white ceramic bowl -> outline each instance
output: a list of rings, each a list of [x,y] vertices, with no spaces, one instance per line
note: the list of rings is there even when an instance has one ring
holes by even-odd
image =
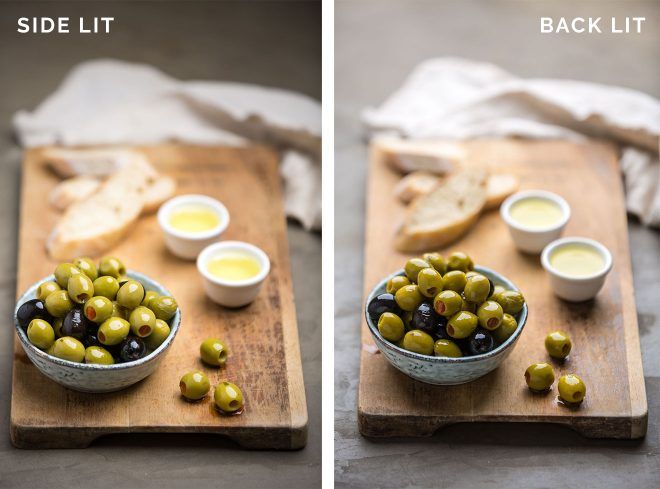
[[[550,277],[551,285],[555,294],[562,299],[572,302],[581,302],[594,298],[603,286],[607,275],[611,269],[613,264],[613,259],[609,250],[602,244],[592,239],[576,237],[567,237],[554,241],[546,246],[541,256],[541,261],[542,265]],[[563,246],[572,243],[578,243],[591,247],[603,257],[605,263],[602,270],[592,275],[581,277],[575,277],[564,274],[553,268],[550,262],[550,257],[555,250]]]
[[[255,299],[262,285],[270,270],[270,260],[264,251],[251,244],[239,241],[225,241],[210,245],[201,252],[197,259],[197,268],[203,279],[204,287],[207,294],[214,302],[227,307],[239,307],[247,305]],[[261,268],[258,275],[247,280],[239,281],[224,281],[212,275],[208,270],[208,263],[214,258],[231,251],[239,251],[249,254],[259,262]]]
[[[163,233],[167,248],[175,255],[184,259],[194,260],[204,248],[217,241],[229,225],[230,217],[228,210],[222,203],[215,199],[204,195],[192,194],[187,194],[172,198],[161,206],[158,212],[158,221]],[[207,207],[218,215],[219,223],[215,228],[202,232],[186,232],[175,229],[170,225],[170,217],[172,212],[185,205],[199,205]]]
[[[38,286],[44,282],[55,278],[51,275],[35,283],[18,299],[14,314],[14,322],[17,335],[24,350],[30,360],[42,374],[61,385],[70,389],[82,392],[95,393],[111,392],[126,388],[140,381],[152,373],[164,358],[178,331],[181,319],[180,309],[169,322],[171,330],[170,334],[158,348],[146,356],[136,361],[109,365],[102,365],[78,363],[58,358],[50,355],[31,344],[25,331],[20,327],[16,318],[18,307],[28,300],[35,299]],[[128,270],[127,276],[142,283],[146,290],[152,290],[162,295],[171,295],[164,287],[144,275]]]
[[[524,252],[537,254],[541,252],[547,244],[560,237],[570,217],[571,213],[570,207],[566,201],[558,195],[544,190],[524,190],[516,193],[507,198],[500,207],[500,215],[507,225],[511,236],[517,248]],[[550,200],[559,206],[562,212],[562,219],[557,223],[551,226],[544,228],[529,228],[512,219],[510,212],[511,206],[521,200],[534,197]]]

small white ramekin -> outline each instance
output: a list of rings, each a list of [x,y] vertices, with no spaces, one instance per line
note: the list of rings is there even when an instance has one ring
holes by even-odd
[[[543,251],[541,257],[541,261],[542,265],[550,277],[551,285],[555,294],[559,297],[567,301],[574,302],[580,302],[589,300],[595,297],[602,287],[608,274],[612,268],[613,260],[611,253],[604,245],[592,239],[577,237],[568,237],[556,240],[546,246]],[[590,276],[578,277],[569,276],[560,272],[553,268],[550,262],[550,258],[553,252],[558,248],[571,243],[577,243],[589,246],[599,253],[604,259],[605,264],[602,270]]]
[[[570,217],[571,213],[570,207],[566,201],[558,195],[544,190],[524,190],[516,193],[507,198],[502,204],[500,208],[500,215],[507,225],[511,236],[517,248],[523,252],[537,254],[541,252],[547,244],[560,237]],[[549,200],[557,204],[560,208],[563,215],[561,220],[552,226],[544,228],[532,228],[526,227],[513,219],[510,214],[510,210],[511,206],[519,201],[528,198],[540,198]]]
[[[230,217],[228,210],[222,203],[212,197],[196,194],[187,194],[172,198],[161,206],[158,212],[158,221],[163,233],[166,247],[175,255],[183,259],[194,260],[204,248],[217,241],[229,225]],[[217,214],[219,218],[219,224],[213,229],[202,232],[185,232],[173,228],[169,222],[171,213],[178,208],[187,205],[197,205],[206,206]]]
[[[197,259],[197,268],[203,279],[205,292],[214,302],[227,307],[240,307],[251,303],[256,297],[262,285],[270,270],[270,260],[264,251],[251,244],[239,241],[223,241],[209,246],[200,253]],[[231,252],[238,251],[250,254],[259,262],[261,269],[258,275],[250,279],[241,281],[224,281],[212,275],[208,270],[208,264],[213,258],[222,256],[223,252]]]

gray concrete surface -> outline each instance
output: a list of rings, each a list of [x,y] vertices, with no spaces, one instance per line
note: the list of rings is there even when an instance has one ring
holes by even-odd
[[[229,442],[203,436],[122,435],[105,438],[86,450],[23,451],[12,448],[8,433],[12,347],[11,317],[15,294],[17,213],[20,152],[11,139],[10,116],[19,108],[32,108],[55,88],[62,76],[79,60],[105,56],[150,63],[172,75],[186,79],[218,79],[242,81],[297,90],[320,99],[320,4],[313,2],[256,2],[242,3],[194,2],[78,2],[14,3],[0,2],[0,211],[0,316],[6,319],[0,333],[0,488],[67,488],[90,487],[163,488],[186,487],[307,488],[320,487],[321,428],[321,320],[321,236],[302,231],[295,223],[288,226],[309,416],[309,441],[306,449],[295,452],[252,452],[239,449]],[[18,15],[114,15],[117,19],[114,32],[110,37],[42,36],[19,37],[14,32]]]
[[[629,228],[650,419],[647,437],[640,441],[585,440],[567,429],[545,426],[469,424],[450,427],[430,438],[371,441],[360,436],[356,422],[356,411],[360,345],[359,334],[362,283],[366,148],[359,120],[360,109],[382,102],[401,82],[417,63],[432,56],[453,55],[494,62],[522,76],[573,78],[632,87],[660,97],[660,2],[512,1],[398,1],[363,2],[339,0],[335,8],[335,116],[335,175],[336,183],[335,291],[336,320],[335,325],[335,486],[339,488],[485,488],[508,487],[531,488],[577,487],[584,488],[641,488],[660,487],[660,302],[660,233],[631,222]],[[539,15],[648,16],[644,36],[544,36],[537,33]]]

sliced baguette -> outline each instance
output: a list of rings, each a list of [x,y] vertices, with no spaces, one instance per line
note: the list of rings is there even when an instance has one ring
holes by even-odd
[[[388,136],[382,136],[375,139],[375,143],[381,152],[386,163],[396,171],[406,174],[415,171],[421,170],[440,175],[446,175],[458,169],[460,164],[466,157],[465,149],[458,143],[430,140],[409,140]]]
[[[492,174],[488,180],[487,189],[487,199],[484,210],[490,210],[498,208],[505,199],[517,191],[520,183],[518,177],[512,174]]]
[[[56,225],[46,243],[48,253],[55,261],[70,260],[77,256],[98,256],[117,244],[139,217],[144,207],[144,195],[149,182],[153,180],[153,176],[149,170],[150,165],[137,159],[113,174],[102,184],[98,191],[86,199],[70,205]]]
[[[413,202],[404,222],[397,232],[395,239],[395,248],[402,252],[417,252],[441,248],[451,243],[466,233],[476,221],[486,202],[486,190],[488,178],[488,173],[483,170],[473,170],[468,172],[461,172],[452,176],[430,193],[420,197]]]
[[[105,177],[132,163],[135,159],[144,158],[139,152],[125,148],[79,149],[55,147],[43,150],[43,156],[47,163],[60,178],[70,178],[82,175]]]
[[[150,182],[147,186],[143,195],[144,205],[142,212],[143,215],[152,213],[158,210],[160,206],[174,195],[176,188],[176,183],[174,179],[168,176],[160,176]]]
[[[101,181],[94,177],[82,175],[64,180],[55,186],[49,194],[49,201],[52,206],[61,211],[65,210],[69,206],[74,203],[87,198],[97,191],[101,184]]]
[[[407,205],[420,196],[428,194],[440,184],[442,178],[437,175],[426,171],[415,171],[403,177],[397,184],[394,189],[395,196],[403,203]]]

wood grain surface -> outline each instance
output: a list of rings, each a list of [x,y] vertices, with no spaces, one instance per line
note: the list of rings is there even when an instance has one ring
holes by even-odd
[[[200,193],[218,198],[228,207],[232,221],[223,238],[248,241],[262,248],[271,258],[271,271],[255,303],[234,311],[216,305],[205,296],[194,262],[177,259],[165,249],[155,215],[142,217],[129,235],[111,253],[123,259],[127,267],[147,274],[166,286],[177,299],[182,311],[181,328],[166,358],[153,375],[126,390],[109,394],[84,394],[65,389],[42,375],[30,362],[15,337],[11,409],[11,436],[15,446],[25,448],[84,447],[103,434],[139,432],[206,433],[228,436],[243,447],[265,449],[298,449],[305,445],[307,437],[307,413],[279,177],[276,153],[263,147],[225,148],[167,145],[141,148],[161,171],[175,178],[178,185],[177,194]],[[52,272],[56,263],[46,257],[44,242],[58,215],[47,203],[48,192],[59,181],[46,168],[38,150],[26,152],[23,165],[18,266],[17,296],[38,279]],[[210,396],[198,403],[187,403],[179,394],[178,382],[184,372],[201,368],[209,377],[213,388],[219,381],[227,379],[242,387],[246,400],[244,413],[237,416],[222,416],[214,410]],[[199,344],[206,337],[218,337],[225,340],[231,352],[226,368],[216,369],[204,366],[199,358]]]
[[[555,297],[537,257],[517,252],[497,211],[486,212],[466,236],[442,251],[463,250],[472,256],[475,262],[503,273],[521,288],[529,304],[529,320],[514,350],[502,366],[479,380],[459,386],[433,386],[412,380],[391,366],[382,354],[372,354],[369,348],[362,348],[359,390],[358,415],[361,434],[371,437],[429,436],[445,425],[463,422],[542,422],[568,425],[586,437],[613,438],[638,438],[646,435],[647,405],[641,359],[628,241],[624,198],[615,149],[610,146],[595,142],[580,144],[557,141],[482,140],[466,143],[469,163],[488,166],[494,171],[514,173],[520,177],[522,189],[545,189],[561,194],[572,207],[572,217],[563,235],[592,237],[608,247],[614,256],[614,266],[596,300],[578,304],[567,303]],[[392,238],[404,215],[405,208],[395,200],[392,190],[400,176],[385,165],[379,147],[372,147],[368,188],[364,283],[366,295],[381,278],[401,267],[410,256],[393,251]],[[556,378],[569,372],[581,375],[587,386],[587,397],[579,408],[570,409],[557,402],[556,383],[548,394],[533,394],[527,388],[522,374],[532,362],[551,361],[544,348],[544,335],[555,329],[567,330],[573,341],[573,351],[565,363],[553,362]],[[361,338],[365,346],[374,344],[364,320]]]

